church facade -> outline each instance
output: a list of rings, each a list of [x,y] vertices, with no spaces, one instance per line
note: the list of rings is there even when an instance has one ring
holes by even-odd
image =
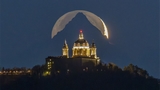
[[[75,41],[72,49],[72,54],[70,58],[69,55],[69,50],[68,45],[66,41],[66,39],[62,48],[62,55],[58,57],[50,56],[46,58],[46,62],[45,64],[47,68],[47,70],[44,74],[50,75],[52,74],[65,73],[76,72],[91,71],[93,70],[95,66],[99,65],[100,61],[99,57],[97,57],[96,49],[97,49],[95,44],[93,41],[91,45],[89,45],[89,43],[84,38],[82,31],[80,31],[78,40]]]

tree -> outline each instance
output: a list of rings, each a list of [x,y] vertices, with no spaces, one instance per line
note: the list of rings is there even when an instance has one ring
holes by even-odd
[[[129,64],[128,66],[124,67],[124,69],[122,70],[130,72],[131,74],[138,75],[145,77],[148,77],[149,75],[147,71],[142,69],[143,68],[139,68],[137,65]]]
[[[107,68],[112,71],[117,72],[118,71],[122,71],[121,68],[119,68],[116,64],[112,63],[108,63]]]
[[[35,65],[32,69],[32,75],[36,76],[40,76],[41,70],[41,66],[39,65]]]

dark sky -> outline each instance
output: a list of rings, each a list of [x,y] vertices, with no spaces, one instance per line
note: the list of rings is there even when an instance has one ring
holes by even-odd
[[[70,49],[72,48],[74,41],[78,39],[79,30],[82,29],[84,34],[85,38],[90,44],[94,38],[97,48],[97,52],[102,61],[106,63],[111,62],[115,63],[121,68],[131,63],[140,67],[147,70],[151,76],[160,78],[160,73],[159,50],[160,52],[159,45],[159,0],[1,0],[0,23],[0,67],[5,67],[9,68],[18,67],[32,67],[35,65],[39,64],[41,65],[45,63],[45,58],[48,56],[60,56],[62,47],[65,39],[66,39]],[[91,25],[83,14],[79,14],[67,25],[63,31],[59,33],[51,40],[51,31],[55,22],[59,17],[67,12],[78,9],[89,11],[97,15],[103,19],[108,28],[109,32],[110,39],[108,40],[103,36],[98,29]]]

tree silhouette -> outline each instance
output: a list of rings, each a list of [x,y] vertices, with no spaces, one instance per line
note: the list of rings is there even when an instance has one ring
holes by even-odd
[[[127,65],[129,66],[124,67],[124,69],[122,70],[130,72],[131,74],[138,75],[142,76],[147,78],[149,75],[147,71],[142,69],[143,68],[139,68],[136,64],[135,66],[132,64]]]
[[[41,66],[39,65],[35,65],[32,69],[32,75],[35,76],[40,76],[41,72]]]

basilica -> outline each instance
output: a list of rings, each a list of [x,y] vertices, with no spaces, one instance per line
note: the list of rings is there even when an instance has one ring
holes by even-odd
[[[72,54],[73,55],[69,56],[69,52],[70,48],[69,50],[68,45],[66,41],[66,39],[62,48],[62,55],[60,56],[54,57],[56,56],[49,56],[46,58],[46,62],[45,64],[47,68],[47,71],[43,74],[52,75],[50,74],[64,73],[77,72],[90,71],[94,70],[94,67],[98,65],[99,65],[100,61],[99,57],[97,57],[96,49],[97,49],[95,44],[93,41],[89,46],[89,43],[84,38],[82,30],[80,30],[79,36],[78,40],[75,41],[72,49]]]

